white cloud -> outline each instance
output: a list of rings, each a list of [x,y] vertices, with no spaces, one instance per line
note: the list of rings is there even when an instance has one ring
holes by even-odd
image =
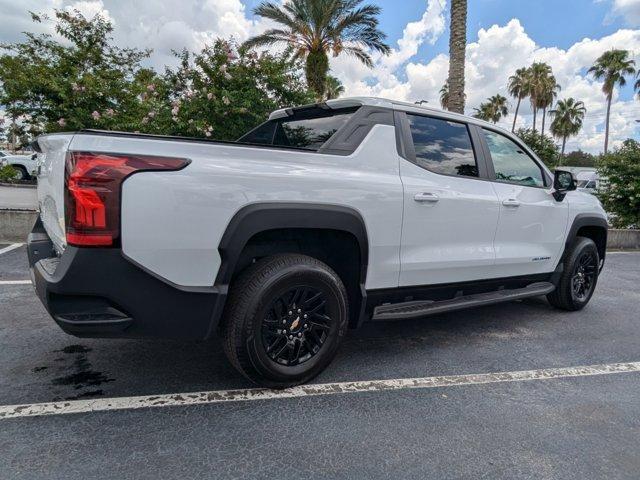
[[[434,44],[445,30],[445,23],[444,12],[446,4],[445,0],[429,0],[426,10],[420,20],[408,23],[404,29],[402,38],[398,40],[398,48],[394,48],[389,56],[382,58],[381,63],[389,68],[395,68],[415,56],[420,46],[426,41],[430,44]]]
[[[628,25],[634,27],[640,26],[640,0],[612,0],[611,10],[606,20],[610,20],[613,17],[620,17]]]
[[[99,13],[112,21],[115,28],[113,34],[117,43],[124,46],[153,49],[154,53],[150,61],[151,65],[162,70],[165,64],[176,64],[171,51],[180,50],[185,47],[191,50],[197,50],[219,37],[233,37],[239,41],[243,41],[266,28],[267,22],[260,19],[254,20],[248,18],[245,6],[240,0],[54,0],[0,0],[0,41],[10,42],[22,39],[21,31],[29,31],[43,33],[54,33],[51,23],[33,24],[27,12],[45,13],[52,17],[55,9],[76,9],[89,18]]]
[[[164,65],[176,63],[170,50],[186,48],[195,51],[219,37],[234,37],[240,42],[268,27],[269,23],[263,20],[250,18],[242,0],[47,0],[0,0],[0,41],[9,42],[21,39],[21,31],[52,32],[51,24],[32,24],[27,11],[53,13],[54,8],[77,8],[89,17],[98,13],[111,19],[115,26],[114,36],[118,45],[155,49],[150,64],[162,71]],[[466,85],[468,112],[489,96],[499,93],[508,97],[506,87],[508,78],[516,69],[536,61],[549,62],[562,88],[560,98],[571,96],[585,102],[587,113],[583,132],[569,142],[568,148],[581,148],[595,151],[602,150],[605,104],[600,83],[587,76],[585,71],[603,51],[612,48],[624,48],[632,51],[636,61],[640,66],[640,30],[623,29],[600,39],[582,39],[566,50],[555,47],[540,47],[526,32],[517,18],[503,25],[496,25],[477,31],[477,39],[467,46]],[[423,44],[434,44],[445,31],[446,0],[425,0],[425,10],[419,18],[415,17],[408,23],[389,56],[374,55],[375,69],[369,69],[352,57],[331,58],[331,71],[343,81],[348,95],[373,95],[410,101],[427,100],[431,106],[439,107],[439,90],[447,77],[448,59],[447,54],[439,54],[426,63],[415,59]],[[621,101],[616,95],[612,106],[611,121],[611,138],[614,145],[636,132],[635,118],[640,119],[640,104],[637,100]],[[640,27],[640,0],[594,0],[611,2],[611,15],[621,16],[628,25]],[[526,101],[521,107],[517,126],[531,125],[531,109]],[[501,121],[505,127],[511,127],[512,115]],[[516,104],[512,99],[512,111]]]
[[[466,84],[468,114],[489,96],[499,93],[509,98],[507,87],[508,78],[518,68],[530,65],[534,60],[550,63],[558,82],[563,86],[558,98],[572,97],[584,101],[587,111],[583,132],[568,142],[567,149],[580,148],[594,152],[602,150],[604,139],[604,124],[605,100],[601,90],[601,83],[586,75],[586,71],[603,51],[613,48],[626,48],[633,52],[636,61],[640,66],[640,30],[621,30],[600,39],[583,39],[567,49],[540,47],[528,36],[519,20],[514,19],[502,26],[496,25],[478,32],[476,41],[467,45]],[[372,72],[353,65],[353,61],[340,63],[339,67],[348,95],[357,94],[384,96],[407,101],[428,100],[431,106],[439,107],[439,90],[448,76],[448,55],[440,54],[427,63],[411,62],[403,66],[407,81],[398,81],[398,71],[389,73],[383,68],[376,67]],[[619,101],[616,94],[612,107],[610,143],[614,145],[633,135],[636,128],[635,118],[640,119],[640,104],[637,100]],[[533,116],[526,100],[521,106],[517,126],[531,126]],[[500,122],[506,128],[510,128],[514,117],[510,115]],[[368,75],[374,79],[366,83],[361,80]],[[515,110],[515,100],[511,99],[511,111]],[[547,130],[550,122],[547,115],[546,124]]]

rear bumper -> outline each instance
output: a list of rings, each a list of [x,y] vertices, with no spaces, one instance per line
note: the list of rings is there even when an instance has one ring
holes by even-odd
[[[51,242],[38,219],[27,241],[31,277],[38,296],[57,324],[67,333],[82,337],[159,338],[204,339],[214,334],[223,309],[226,293],[215,287],[187,288],[170,284],[133,263],[123,255],[121,249],[99,248],[80,248],[68,246],[60,257],[56,256]]]

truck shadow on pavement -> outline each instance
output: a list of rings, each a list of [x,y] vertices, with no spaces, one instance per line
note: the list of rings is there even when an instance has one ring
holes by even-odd
[[[247,388],[253,386],[230,366],[217,339],[199,342],[90,339],[76,339],[59,332],[57,345],[61,336],[69,341],[68,345],[45,353],[41,362],[30,368],[31,381],[36,380],[47,392],[45,401],[72,400],[86,398],[144,395],[224,389]],[[487,342],[494,347],[483,347],[493,353],[495,345],[532,337],[533,323],[539,323],[540,316],[548,315],[552,309],[543,299],[530,299],[507,305],[486,307],[406,321],[365,323],[361,329],[349,333],[336,360],[314,383],[411,376],[425,376],[444,373],[436,369],[457,359],[457,363],[464,363],[466,358],[472,358],[469,348]]]

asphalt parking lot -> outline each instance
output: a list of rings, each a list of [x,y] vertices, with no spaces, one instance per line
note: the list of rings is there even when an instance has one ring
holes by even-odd
[[[79,414],[52,410],[42,416],[11,416],[0,419],[0,479],[173,478],[372,478],[637,479],[640,467],[640,363],[640,253],[610,254],[592,302],[581,313],[556,312],[541,298],[397,323],[371,323],[349,336],[336,360],[313,384],[382,380],[367,391],[348,392],[334,385],[316,395],[259,397],[246,402],[246,392],[222,402],[116,409],[100,408],[115,398],[177,394],[180,399],[193,392],[254,388],[229,366],[218,342],[158,342],[78,339],[64,334],[49,318],[27,282],[28,274],[24,246],[0,254],[0,407],[47,402],[74,406],[92,400],[99,402]],[[583,376],[572,375],[571,367],[602,366]],[[440,379],[428,388],[415,388],[417,378]],[[468,374],[486,374],[489,383],[466,381]],[[606,369],[622,363],[633,366],[609,375]],[[540,373],[554,368],[564,373],[551,379]],[[535,370],[521,378],[495,372],[516,372]]]

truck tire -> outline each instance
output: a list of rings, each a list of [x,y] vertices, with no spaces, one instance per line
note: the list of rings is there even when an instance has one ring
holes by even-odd
[[[225,310],[222,329],[225,353],[236,369],[253,382],[269,388],[285,388],[306,382],[318,375],[334,358],[347,329],[348,313],[348,303],[346,290],[340,278],[330,267],[318,260],[308,256],[297,254],[279,254],[262,259],[246,269],[230,286],[230,293]]]
[[[569,248],[565,255],[563,272],[555,290],[546,297],[553,306],[564,310],[575,311],[582,309],[589,301],[596,287],[599,271],[599,256],[597,248],[593,240],[583,237],[577,237]]]

